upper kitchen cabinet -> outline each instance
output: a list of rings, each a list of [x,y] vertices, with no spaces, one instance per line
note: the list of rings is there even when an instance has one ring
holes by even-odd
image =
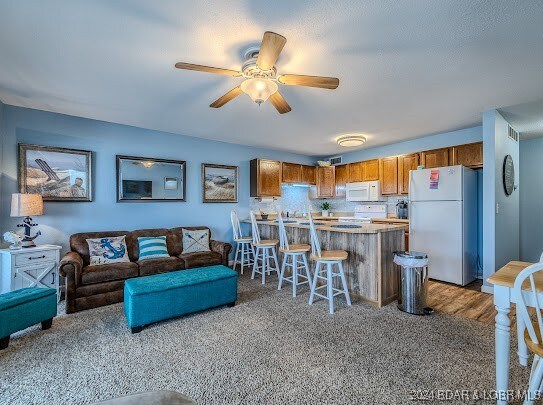
[[[250,161],[250,197],[276,197],[281,196],[282,170],[282,162],[265,159],[254,159]]]
[[[409,190],[409,174],[410,170],[416,170],[419,165],[419,153],[414,153],[416,154],[411,154],[398,156],[398,190],[399,194],[408,194]]]
[[[450,166],[450,148],[441,148],[443,149],[438,149],[427,151],[421,152],[420,160],[422,165],[427,169],[438,167]]]
[[[374,160],[364,161],[364,172],[363,181],[370,181],[379,180],[379,159],[372,159]]]
[[[346,183],[350,183],[349,174],[349,165],[345,164],[343,165],[339,165],[335,166],[335,197],[346,197]]]
[[[316,168],[317,167],[313,166],[302,165],[301,168],[301,183],[315,185],[316,183]]]
[[[349,182],[359,182],[364,181],[364,162],[354,162],[356,163],[351,163],[346,166],[348,166],[349,178]]]
[[[379,160],[379,177],[381,188],[381,195],[394,195],[398,194],[398,158],[395,156],[391,157],[383,158]]]
[[[320,166],[316,168],[317,174],[317,198],[331,198],[335,196],[335,166]]]
[[[282,183],[301,183],[301,175],[302,167],[300,164],[296,164],[283,162],[282,165]]]
[[[483,145],[482,141],[477,143],[473,143],[451,147],[452,155],[452,165],[461,165],[472,168],[483,168]]]

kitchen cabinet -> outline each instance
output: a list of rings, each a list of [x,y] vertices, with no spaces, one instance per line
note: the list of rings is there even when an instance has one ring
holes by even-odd
[[[339,165],[335,166],[335,197],[346,197],[346,183],[350,182],[349,177],[349,165],[345,164],[343,165]]]
[[[372,159],[374,160],[364,161],[364,172],[363,181],[370,181],[379,180],[379,159]]]
[[[321,167],[317,167],[317,198],[331,198],[335,196],[335,166],[323,166]]]
[[[314,166],[301,165],[301,183],[315,185],[316,183],[316,167]]]
[[[265,159],[254,159],[250,161],[250,197],[277,197],[281,196],[282,170],[282,162]]]
[[[398,194],[398,158],[396,156],[392,157],[383,158],[379,160],[379,177],[382,195],[394,195]]]
[[[411,154],[398,156],[398,194],[408,194],[409,190],[409,174],[410,170],[416,170],[419,165],[419,153],[414,153],[416,154]]]
[[[282,162],[282,183],[301,183],[301,164],[297,164]]]
[[[349,180],[349,182],[359,182],[364,181],[364,162],[354,162],[356,163],[352,163],[348,164]]]
[[[450,158],[450,148],[441,148],[443,149],[438,149],[421,152],[421,164],[427,169],[439,167],[449,166],[451,161]]]
[[[483,167],[483,145],[483,142],[473,143],[451,147],[452,165],[462,165],[474,169]]]

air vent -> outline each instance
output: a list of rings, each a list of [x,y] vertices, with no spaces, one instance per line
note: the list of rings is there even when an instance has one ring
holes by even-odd
[[[519,132],[515,130],[509,125],[508,128],[508,137],[514,141],[517,142],[519,141]]]
[[[329,160],[331,165],[337,165],[342,163],[342,156],[334,156],[336,157],[331,157]]]

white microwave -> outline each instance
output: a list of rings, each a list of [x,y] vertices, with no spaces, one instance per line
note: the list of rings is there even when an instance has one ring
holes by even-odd
[[[369,182],[364,182],[346,183],[346,201],[381,201],[382,199],[380,188],[380,181],[367,181]]]

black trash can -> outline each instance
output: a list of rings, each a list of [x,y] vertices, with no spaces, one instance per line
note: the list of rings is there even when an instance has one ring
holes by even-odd
[[[428,268],[428,255],[421,252],[404,251],[394,252],[394,263],[399,266],[398,289],[398,308],[403,311],[411,314],[422,315],[430,314],[434,311],[427,306]]]

